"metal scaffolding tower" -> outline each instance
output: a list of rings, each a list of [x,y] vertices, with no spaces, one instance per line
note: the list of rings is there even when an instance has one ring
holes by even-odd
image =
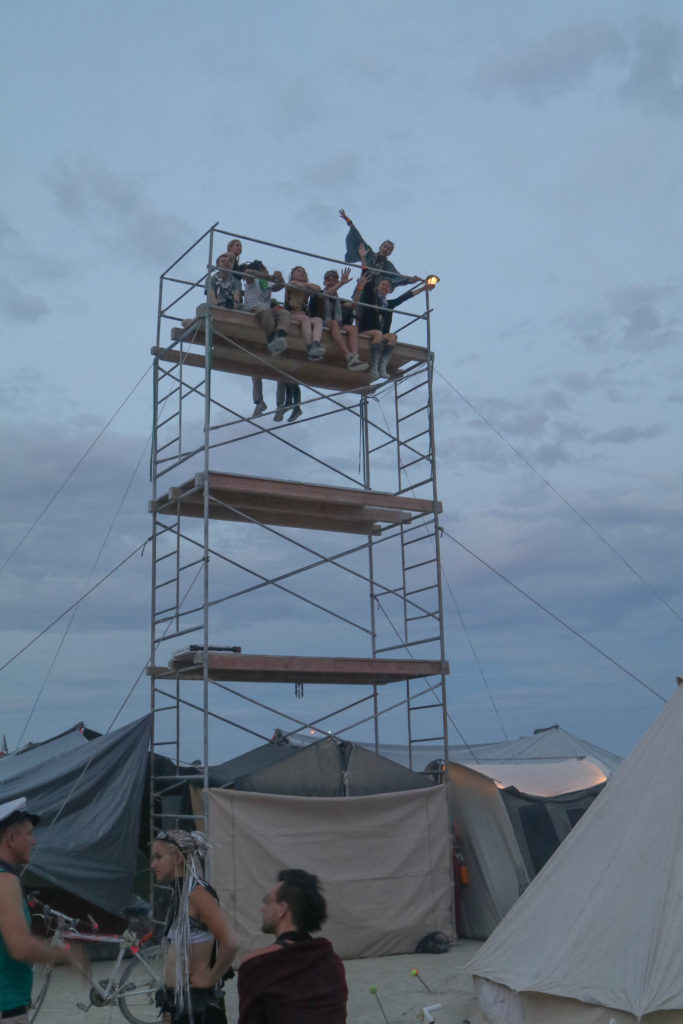
[[[182,808],[176,796],[180,783],[191,779],[206,792],[213,766],[276,735],[292,742],[329,735],[379,746],[386,733],[412,750],[415,744],[434,743],[447,761],[446,676],[440,566],[440,540],[434,433],[429,297],[420,312],[393,311],[398,340],[390,364],[391,378],[371,380],[367,372],[351,372],[325,331],[326,356],[323,362],[309,362],[297,325],[292,324],[286,354],[270,357],[254,314],[208,306],[203,292],[230,235],[214,225],[161,275],[154,366],[154,439],[152,461],[153,562],[150,665],[153,742],[153,755],[152,828],[173,827],[201,814],[199,807]],[[271,412],[251,419],[251,383],[244,377],[301,384],[304,416],[296,422],[272,420]],[[292,257],[305,260],[311,280],[321,280],[327,266],[341,262],[239,235],[244,245],[270,266]],[[368,341],[360,335],[360,356],[367,356]]]

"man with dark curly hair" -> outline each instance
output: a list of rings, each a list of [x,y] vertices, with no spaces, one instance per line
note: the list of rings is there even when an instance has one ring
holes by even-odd
[[[348,992],[343,964],[326,938],[313,938],[310,933],[320,929],[327,916],[326,902],[321,892],[317,877],[301,869],[287,869],[279,872],[277,882],[262,901],[262,932],[276,936],[271,946],[253,951],[244,958],[238,974],[240,1024],[345,1024]]]

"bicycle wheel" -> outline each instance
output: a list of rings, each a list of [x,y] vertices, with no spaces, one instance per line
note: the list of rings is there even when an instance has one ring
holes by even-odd
[[[125,969],[120,983],[118,1005],[125,1018],[133,1024],[157,1024],[161,1019],[161,1010],[156,1006],[155,997],[158,990],[163,986],[164,968],[163,946],[157,945],[142,951],[134,957]]]
[[[34,965],[33,976],[33,981],[31,999],[31,1006],[28,1013],[29,1021],[34,1021],[38,1014],[43,1004],[50,983],[52,971],[52,964],[46,963]]]

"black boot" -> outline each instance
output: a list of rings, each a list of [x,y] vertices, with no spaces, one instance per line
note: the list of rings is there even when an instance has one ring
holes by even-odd
[[[380,357],[382,346],[380,342],[371,344],[370,349],[371,364],[370,365],[369,375],[371,379],[376,379],[380,373],[379,367]]]

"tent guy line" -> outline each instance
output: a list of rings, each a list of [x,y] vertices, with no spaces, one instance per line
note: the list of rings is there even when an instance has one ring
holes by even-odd
[[[578,518],[640,581],[654,596],[666,606],[679,621],[683,622],[683,617],[597,529],[591,523],[578,509],[561,494],[547,478],[543,476],[515,445],[442,374],[436,371],[438,377],[481,419],[511,450]]]
[[[667,699],[655,689],[605,652],[590,640],[554,613],[502,573],[479,556],[464,544],[451,535],[447,530],[443,529],[443,534],[518,592],[574,635],[654,695],[663,703],[667,703]]]

